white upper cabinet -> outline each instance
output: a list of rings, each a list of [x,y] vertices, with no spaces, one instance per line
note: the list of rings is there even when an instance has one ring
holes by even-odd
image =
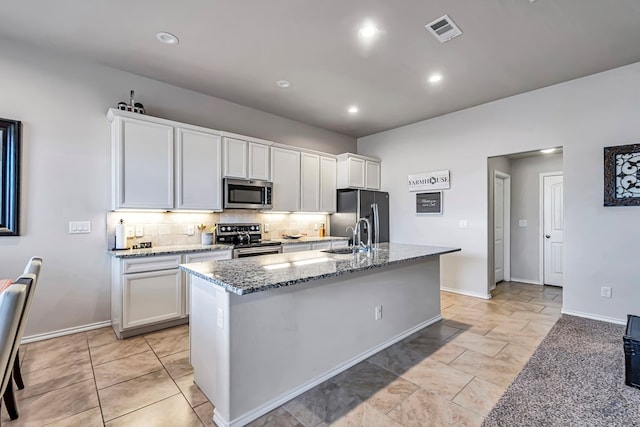
[[[224,177],[247,178],[247,141],[226,137],[223,138],[224,144]]]
[[[319,210],[322,212],[327,212],[331,213],[336,211],[336,200],[337,196],[336,192],[337,186],[337,163],[335,158],[324,157],[320,157],[320,201]]]
[[[336,208],[336,159],[315,154],[302,152],[301,155],[301,211],[308,212],[335,212]]]
[[[286,211],[293,212],[300,211],[300,194],[301,172],[300,162],[301,152],[290,150],[278,147],[271,147],[271,154],[272,180],[273,183],[272,211]]]
[[[270,181],[271,177],[270,170],[270,147],[259,143],[249,142],[248,145],[249,156],[248,161],[248,178],[252,179]]]
[[[224,136],[223,141],[224,162],[223,172],[224,176],[243,179],[270,180],[270,160],[269,151],[270,147],[267,145],[235,138]]]
[[[111,122],[112,140],[112,209],[170,209],[221,210],[221,149],[219,132],[207,129],[134,113],[110,109],[107,116]]]
[[[112,122],[113,202],[113,209],[126,208],[134,208],[169,209],[173,208],[174,165],[174,134],[172,126],[123,117],[116,117]]]
[[[176,128],[176,208],[181,209],[206,210],[222,210],[221,191],[221,144],[219,135],[179,128]]]
[[[355,188],[376,190],[380,189],[380,161],[376,159],[371,158],[350,153],[346,153],[337,156],[337,188]]]
[[[380,190],[380,169],[381,167],[380,162],[376,162],[367,160],[365,162],[365,178],[366,182],[365,184],[365,188],[375,190]]]
[[[315,212],[319,211],[320,201],[320,155],[312,154],[302,152],[301,155],[301,211]]]

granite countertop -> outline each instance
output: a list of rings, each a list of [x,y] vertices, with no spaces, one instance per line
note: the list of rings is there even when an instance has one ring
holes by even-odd
[[[275,239],[270,239],[273,241],[280,242],[284,245],[285,244],[291,244],[308,243],[317,242],[330,241],[349,240],[349,237],[328,236],[322,237],[317,237],[303,236],[303,237],[296,239],[279,238]]]
[[[361,253],[340,255],[317,251],[298,252],[237,259],[220,262],[212,262],[185,264],[180,265],[181,269],[221,287],[229,292],[240,295],[263,291],[273,288],[288,286],[365,270],[380,268],[390,265],[424,259],[434,256],[461,251],[457,248],[382,243],[379,250],[371,253]]]
[[[117,258],[145,257],[150,256],[176,254],[188,253],[205,252],[228,250],[232,250],[234,246],[221,244],[207,245],[196,244],[194,245],[161,246],[157,247],[141,249],[115,250],[107,251],[112,257]]]

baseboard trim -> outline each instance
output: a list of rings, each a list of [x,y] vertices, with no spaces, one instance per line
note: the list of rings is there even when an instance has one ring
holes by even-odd
[[[522,279],[513,277],[511,277],[510,282],[517,282],[534,285],[542,286],[543,284],[538,281],[530,280],[526,279]]]
[[[626,319],[620,319],[603,316],[582,312],[562,309],[560,313],[565,314],[595,320],[602,321],[615,324],[626,325],[627,321]]]
[[[485,294],[485,295],[467,291],[464,291],[457,289],[441,286],[440,288],[442,292],[443,291],[454,293],[477,298],[486,299],[491,299],[491,295],[489,293]]]
[[[59,330],[50,332],[23,337],[21,344],[25,344],[33,342],[45,340],[87,331],[101,328],[111,326],[111,320],[108,321],[98,322],[90,324],[69,328]]]
[[[422,329],[442,320],[442,316],[440,314],[415,326],[393,337],[381,344],[349,360],[335,368],[326,372],[302,385],[275,399],[231,421],[224,420],[214,411],[213,421],[220,427],[238,427],[243,426],[278,407],[292,399],[351,367],[364,360],[372,356],[378,352],[398,342]]]

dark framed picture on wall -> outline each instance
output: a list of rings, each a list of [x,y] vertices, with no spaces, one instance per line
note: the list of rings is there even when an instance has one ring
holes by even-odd
[[[604,147],[604,206],[640,206],[640,144],[633,144],[629,145]]]
[[[430,214],[437,215],[442,214],[442,191],[437,191],[433,192],[416,193],[416,214]]]

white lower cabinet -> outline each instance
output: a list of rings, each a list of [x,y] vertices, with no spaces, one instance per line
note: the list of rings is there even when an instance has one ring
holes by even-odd
[[[325,242],[316,242],[312,243],[312,250],[322,250],[331,249],[331,242],[329,241]]]
[[[227,260],[232,258],[232,250],[227,251],[220,251],[200,253],[188,254],[184,254],[184,263],[193,263],[214,261],[221,260]],[[183,276],[185,285],[185,314],[190,315],[191,297],[190,299],[191,291],[191,275],[183,272]]]
[[[182,274],[178,268],[175,269],[128,274],[123,275],[123,316],[122,323],[123,329],[138,327],[163,321],[178,319],[183,317]]]
[[[134,258],[114,258],[112,262],[112,326],[118,338],[124,338],[172,326],[186,322],[189,314],[189,281],[178,267],[180,263],[200,262],[232,258],[232,248],[228,250],[185,254],[149,256]]]
[[[283,253],[297,252],[302,251],[306,251],[311,250],[311,243],[306,243],[308,244],[284,244],[282,250]]]
[[[348,247],[349,245],[349,241],[347,240],[335,240],[337,241],[332,241],[331,244],[332,249]]]
[[[345,247],[348,247],[348,240],[334,240],[332,241],[323,241],[307,243],[285,244],[282,245],[283,253],[296,252],[302,251],[317,250],[322,250]]]

